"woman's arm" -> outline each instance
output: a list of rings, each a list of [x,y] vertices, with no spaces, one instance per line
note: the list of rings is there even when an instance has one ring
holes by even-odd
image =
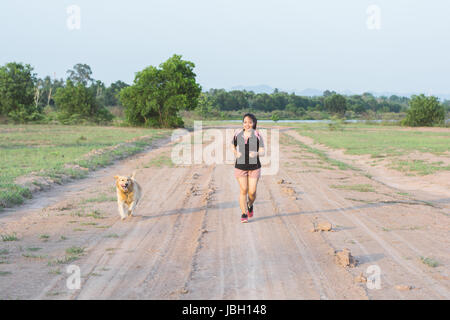
[[[249,153],[249,157],[253,158],[257,156],[257,155],[261,156],[261,157],[265,155],[265,151],[263,147],[260,147],[258,151],[259,152],[252,151]]]
[[[232,150],[236,158],[239,158],[241,155],[241,153],[239,152],[234,144],[232,144]]]
[[[262,157],[265,155],[265,151],[264,147],[260,147],[258,151],[258,155]]]

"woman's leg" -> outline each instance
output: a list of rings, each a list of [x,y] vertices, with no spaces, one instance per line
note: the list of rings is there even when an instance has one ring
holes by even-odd
[[[248,207],[251,207],[253,204],[256,198],[256,191],[257,185],[259,178],[248,178],[248,195],[249,199],[248,203]]]
[[[241,177],[237,178],[239,183],[240,188],[239,203],[241,210],[242,213],[246,213],[247,211],[247,194],[249,189],[248,188],[248,178],[246,175],[245,177]]]

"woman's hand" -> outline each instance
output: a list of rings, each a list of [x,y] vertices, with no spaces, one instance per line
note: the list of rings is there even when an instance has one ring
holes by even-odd
[[[258,151],[258,155],[261,157],[264,157],[265,153],[265,149],[262,147],[260,147]]]
[[[235,150],[235,154],[236,158],[240,158],[242,154],[237,150]]]
[[[253,158],[257,156],[258,154],[258,152],[252,151],[249,153],[249,157]]]

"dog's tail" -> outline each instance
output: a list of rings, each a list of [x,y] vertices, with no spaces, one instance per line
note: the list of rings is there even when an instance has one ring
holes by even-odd
[[[134,170],[132,174],[131,178],[134,179],[137,172],[137,170]]]

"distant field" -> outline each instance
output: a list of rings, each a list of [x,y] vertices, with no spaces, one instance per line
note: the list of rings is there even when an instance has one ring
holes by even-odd
[[[415,151],[422,152],[429,152],[438,155],[442,155],[446,152],[450,152],[450,129],[440,128],[436,128],[436,131],[425,131],[420,128],[407,130],[403,127],[395,126],[388,126],[357,124],[348,124],[337,127],[331,127],[327,124],[323,124],[305,125],[297,125],[299,134],[311,137],[317,142],[336,149],[346,149],[346,153],[356,155],[369,154],[373,157],[399,155]]]
[[[386,165],[393,169],[412,175],[417,174],[424,175],[433,173],[437,171],[445,171],[450,170],[449,154],[450,150],[450,129],[442,128],[407,128],[396,126],[390,126],[359,124],[334,125],[322,124],[303,124],[296,125],[298,134],[310,137],[316,142],[334,149],[345,149],[345,154],[356,155],[369,155],[374,159],[389,161]],[[424,153],[432,154],[427,157]]]
[[[23,197],[31,196],[27,190],[15,185],[14,180],[18,177],[34,172],[40,175],[54,178],[56,180],[63,174],[76,178],[84,173],[72,169],[73,165],[78,165],[82,167],[92,169],[109,164],[114,159],[125,153],[130,154],[138,152],[150,144],[155,139],[168,135],[172,131],[166,130],[134,128],[86,126],[36,125],[0,125],[0,208],[23,201]],[[134,138],[138,138],[131,143],[102,154],[89,157],[85,157],[90,151],[114,146]]]

